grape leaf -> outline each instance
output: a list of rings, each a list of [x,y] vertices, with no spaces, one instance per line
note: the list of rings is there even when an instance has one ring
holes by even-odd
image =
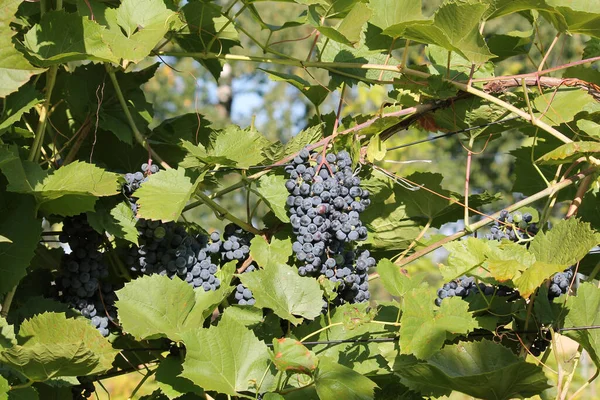
[[[204,293],[200,290],[196,291],[187,283],[179,278],[171,279],[165,276],[153,275],[136,279],[128,283],[121,289],[116,292],[118,299],[116,303],[119,314],[119,318],[124,330],[139,340],[163,337],[167,337],[173,340],[180,340],[181,331],[201,325],[206,317],[208,311],[212,312],[212,307],[216,296],[219,301],[229,293],[224,293],[225,289]]]
[[[570,296],[567,300],[566,304],[567,312],[564,325],[565,328],[587,326],[595,326],[600,324],[600,290],[591,282],[585,282],[577,288],[577,296]],[[596,329],[590,329],[588,330],[565,330],[564,334],[582,345],[585,350],[589,353],[592,360],[597,367],[600,366],[600,332]]]
[[[204,391],[187,378],[180,376],[183,371],[182,361],[176,357],[172,356],[166,356],[160,363],[156,371],[155,379],[162,393],[172,400],[187,393],[194,393],[198,395],[203,395]]]
[[[35,201],[31,196],[3,192],[0,186],[0,235],[10,237],[10,242],[0,241],[0,276],[0,294],[8,292],[26,275],[26,269],[30,264],[39,241],[42,229],[41,220],[36,218]]]
[[[420,359],[427,359],[441,349],[449,334],[466,334],[478,327],[477,323],[468,309],[469,307],[467,303],[456,297],[445,300],[437,311],[433,310],[434,297],[428,288],[411,289],[403,298],[400,334],[400,346],[402,354],[411,354]]]
[[[281,175],[271,174],[267,175],[263,176],[256,182],[255,187],[256,188],[251,190],[258,195],[273,212],[280,221],[287,223],[290,221],[286,209],[286,201],[289,194],[285,186],[286,178]]]
[[[183,366],[183,377],[189,379],[206,390],[214,390],[222,394],[234,395],[238,392],[247,391],[254,385],[261,381],[261,390],[269,391],[275,380],[270,368],[271,360],[267,346],[256,338],[252,332],[232,318],[222,318],[218,324],[207,329],[194,327],[182,333],[181,337],[186,347],[186,356]]]
[[[107,8],[104,14],[108,25],[106,31],[102,34],[103,41],[107,43],[115,57],[137,63],[146,57],[176,22],[176,14],[167,8],[164,0],[124,0],[117,9]]]
[[[64,314],[52,313],[43,313],[23,322],[17,337],[18,344],[10,348],[0,351],[0,361],[16,369],[29,379],[35,381],[43,381],[52,377],[67,376],[78,376],[103,372],[111,368],[113,360],[118,351],[114,349],[88,321],[83,319],[67,319]]]
[[[275,237],[275,236],[271,238],[271,242],[269,244],[262,236],[256,236],[251,240],[250,247],[250,254],[255,262],[262,268],[269,268],[274,265],[279,264],[286,264],[289,258],[292,254],[291,243],[291,239],[287,237],[284,241]]]
[[[148,179],[135,193],[138,198],[138,217],[154,220],[160,220],[164,222],[177,220],[186,204],[194,192],[199,182],[198,179],[194,185],[185,175],[185,171],[182,167],[177,169],[163,170],[151,175]]]
[[[517,278],[512,280],[522,297],[528,297],[547,279],[558,272],[561,272],[569,265],[537,261],[526,270]]]
[[[274,71],[259,69],[267,73],[270,79],[274,81],[283,81],[287,82],[296,88],[313,104],[317,107],[326,99],[329,94],[328,88],[318,85],[312,85],[307,81],[298,76]]]
[[[549,124],[555,126],[572,121],[577,113],[578,113],[587,105],[595,102],[594,97],[586,92],[576,88],[566,88],[554,93],[545,94],[534,99],[532,104],[537,112],[536,117]]]
[[[264,307],[272,309],[278,316],[289,321],[294,324],[302,323],[303,318],[312,319],[320,315],[323,302],[323,293],[315,279],[299,276],[296,269],[282,264],[273,264],[268,268],[259,270],[252,273],[239,275],[242,283],[252,291],[256,300],[255,306],[260,308]]]
[[[465,240],[451,242],[443,246],[449,253],[447,264],[441,271],[443,277],[445,281],[450,281],[455,279],[466,273],[473,274],[480,272],[479,268],[486,259],[489,249],[489,244],[485,241],[470,237]]]
[[[388,259],[380,259],[377,265],[377,272],[380,276],[382,282],[384,286],[389,293],[394,296],[401,297],[414,288],[418,287],[422,283],[416,276],[410,277],[401,272],[400,268]]]
[[[403,378],[403,382],[411,387],[416,384],[425,389],[438,389],[461,392],[473,397],[494,400],[506,400],[514,398],[526,398],[539,394],[549,386],[548,381],[540,366],[528,363],[513,353],[510,349],[485,339],[480,341],[466,342],[447,346],[424,363],[406,363],[398,362],[394,367],[394,371]]]
[[[36,90],[33,85],[25,85],[18,90],[18,92],[12,94],[4,99],[5,108],[4,114],[0,119],[0,137],[3,133],[3,131],[7,130],[11,125],[20,120],[21,116],[36,105],[42,102],[44,98],[42,94]]]
[[[0,98],[5,97],[16,91],[32,77],[45,71],[31,65],[24,55],[15,48],[13,44],[12,39],[16,32],[11,29],[11,23],[16,20],[15,15],[19,7],[23,0],[5,0],[0,8]]]
[[[430,43],[443,47],[449,51],[456,52],[473,63],[480,64],[494,57],[489,51],[482,36],[479,32],[479,24],[489,5],[474,0],[465,1],[445,1],[436,12],[432,20],[419,19],[400,23],[386,28],[382,33],[394,37],[401,37],[423,43]]]
[[[371,380],[359,373],[343,365],[337,363],[327,358],[324,358],[320,361],[317,375],[315,381],[316,390],[321,400],[336,400],[342,398],[346,399],[367,400],[374,399],[374,390],[377,385]]]
[[[2,317],[0,317],[0,348],[7,348],[11,347],[17,343],[13,326],[8,324],[8,322]]]
[[[568,163],[572,162],[581,157],[586,156],[590,156],[600,152],[600,143],[592,141],[578,141],[564,144],[552,151],[546,154],[536,161],[551,165]]]
[[[330,310],[330,314],[321,316],[307,324],[302,324],[293,330],[294,336],[300,338],[312,335],[309,340],[326,341],[357,339],[390,338],[398,334],[398,328],[394,326],[400,313],[397,302],[390,303],[380,303],[376,312],[369,309],[369,303],[346,304]],[[359,373],[365,375],[385,374],[389,373],[386,362],[379,349],[380,343],[345,342],[336,344],[334,347],[329,344],[321,344],[309,347],[319,357],[327,357],[341,363]],[[376,315],[378,321],[389,322],[389,325],[374,324],[370,322]]]
[[[206,149],[206,151],[209,156],[228,161],[222,163],[223,165],[235,167],[244,169],[261,163],[265,159],[261,151],[271,143],[258,132],[252,129],[243,130],[237,126],[229,125],[226,129],[215,131],[210,135],[210,142]]]
[[[8,382],[4,377],[0,375],[0,400],[7,400],[8,398],[7,394],[10,390],[10,386]]]
[[[138,231],[136,227],[136,219],[130,205],[126,200],[117,204],[109,210],[105,207],[111,205],[97,202],[95,212],[87,214],[87,218],[90,225],[99,233],[106,232],[111,235],[124,239],[136,245],[138,244]]]
[[[593,121],[582,119],[577,121],[577,127],[581,130],[587,134],[596,138],[600,139],[600,124],[597,123]]]
[[[529,251],[536,256],[536,260],[552,264],[572,265],[583,258],[599,241],[599,236],[590,227],[589,223],[582,222],[574,217],[567,220],[562,220],[558,223],[550,230],[546,232],[540,231],[530,243]]]
[[[316,142],[322,139],[323,135],[323,128],[321,124],[316,126],[312,126],[302,131],[297,134],[286,144],[283,155],[286,157],[297,153],[301,150],[308,145]]]
[[[71,61],[84,60],[111,61],[118,62],[108,45],[103,40],[103,36],[106,32],[104,28],[96,22],[72,13],[68,13],[62,11],[50,11],[43,14],[41,21],[25,34],[24,42],[29,51],[36,59],[36,65],[47,66]]]
[[[317,367],[319,361],[313,352],[307,349],[302,343],[297,340],[289,338],[273,338],[273,361],[278,370],[285,372],[298,373],[312,375]]]

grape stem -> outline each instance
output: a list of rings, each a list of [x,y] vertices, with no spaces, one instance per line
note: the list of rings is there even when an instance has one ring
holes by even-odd
[[[0,311],[0,317],[6,318],[8,314],[11,305],[18,285],[15,285],[6,295]]]
[[[249,232],[259,235],[262,233],[251,225],[238,218],[233,215],[226,209],[214,201],[207,195],[202,192],[203,191],[198,191],[196,194],[204,204],[205,204],[214,211],[216,212],[219,218],[224,218],[234,223],[243,229]]]
[[[137,142],[149,151],[153,159],[157,160],[165,169],[172,169],[151,147],[146,139],[138,129],[130,111],[120,86],[113,67],[108,62],[105,66],[116,92],[117,97]]]

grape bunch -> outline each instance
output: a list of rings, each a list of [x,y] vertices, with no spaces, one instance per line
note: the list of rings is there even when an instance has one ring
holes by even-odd
[[[286,202],[295,239],[292,248],[298,261],[302,263],[298,270],[300,276],[315,276],[324,275],[333,282],[339,282],[337,302],[342,304],[366,301],[370,296],[368,289],[367,270],[376,263],[368,252],[357,255],[353,248],[354,243],[367,239],[367,230],[360,220],[360,215],[370,203],[369,191],[360,187],[360,179],[353,173],[351,156],[346,152],[320,154],[303,149],[285,169],[289,178],[285,184],[289,194]]]
[[[219,232],[215,232],[209,237],[202,235],[195,236],[188,234],[184,227],[174,222],[166,223],[139,218],[135,224],[138,231],[138,245],[130,247],[126,260],[129,269],[137,276],[156,274],[165,275],[172,278],[177,276],[196,288],[202,287],[206,291],[215,290],[220,287],[220,280],[215,275],[219,267],[213,260],[218,261],[219,253],[221,249]],[[148,178],[144,175],[159,172],[157,164],[142,164],[142,172],[129,173],[125,175],[126,183],[123,187],[123,192],[128,198],[133,211],[137,213],[137,206],[135,192]]]
[[[75,400],[86,400],[92,396],[95,391],[95,387],[93,383],[87,379],[78,377],[80,383],[71,387],[72,399]]]
[[[172,278],[177,276],[191,285],[195,288],[202,287],[205,291],[214,290],[220,287],[220,281],[215,275],[218,269],[212,258],[215,253],[209,238],[199,235],[195,237],[187,233],[184,227],[173,222],[165,223],[143,219],[139,219],[136,224],[139,234],[138,245],[130,248],[126,263],[131,271],[139,275],[147,275],[156,274],[165,275]]]
[[[142,163],[141,170],[134,173],[129,173],[125,174],[125,178],[126,182],[123,186],[122,191],[125,196],[128,197],[130,205],[135,216],[137,213],[137,206],[136,199],[133,195],[136,190],[140,187],[142,183],[146,182],[148,179],[145,174],[151,174],[159,172],[159,167],[155,164]]]
[[[464,299],[470,295],[481,293],[486,296],[493,295],[503,297],[518,295],[518,291],[509,287],[501,285],[497,287],[480,283],[477,284],[474,278],[464,275],[443,285],[437,292],[437,297],[435,300],[435,304],[440,307],[443,299],[458,296]]]
[[[221,245],[221,258],[223,262],[235,260],[242,261],[242,262],[248,258],[250,250],[250,242],[254,235],[251,233],[244,230],[235,224],[231,223],[225,226],[222,244]]]
[[[105,337],[109,335],[109,328],[110,320],[116,321],[116,310],[114,306],[116,296],[112,285],[104,281],[108,276],[108,269],[103,260],[103,255],[100,251],[103,239],[101,234],[95,231],[89,224],[84,213],[73,217],[65,217],[62,232],[59,236],[59,240],[69,246],[71,253],[66,254],[62,257],[56,284],[58,300],[66,303],[81,313],[85,318],[89,319],[93,326]]]
[[[505,210],[502,210],[497,220],[494,221],[490,233],[486,235],[486,239],[499,241],[506,239],[515,242],[523,242],[535,236],[538,231],[538,229],[535,223],[531,223],[533,216],[529,213],[522,214],[518,212],[512,213],[512,214]]]
[[[249,305],[251,306],[255,304],[256,300],[254,299],[252,291],[240,283],[236,286],[236,290],[234,294],[235,301],[240,305]],[[242,273],[249,273],[253,272],[257,270],[256,266],[254,264],[250,264]]]
[[[549,300],[552,300],[568,292],[570,287],[574,283],[576,276],[573,265],[562,272],[557,273],[553,275],[550,281],[548,296]]]
[[[550,331],[546,331],[545,333],[540,332],[529,347],[529,350],[533,356],[538,357],[546,350],[552,339]]]

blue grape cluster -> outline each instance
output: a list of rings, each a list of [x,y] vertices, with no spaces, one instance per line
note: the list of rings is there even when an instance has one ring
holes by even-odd
[[[250,241],[255,236],[251,233],[244,230],[235,224],[231,223],[225,226],[222,244],[221,245],[221,259],[225,262],[234,260],[243,261],[248,258],[250,250]]]
[[[177,276],[191,285],[195,288],[202,288],[206,291],[215,290],[220,287],[221,282],[215,275],[218,269],[217,262],[221,248],[219,232],[211,234],[210,236],[188,234],[184,227],[174,222],[166,223],[139,218],[135,224],[138,231],[138,245],[130,248],[125,262],[134,275],[145,275],[158,274],[173,277]],[[126,183],[123,187],[123,192],[128,198],[133,211],[137,212],[137,199],[134,192],[147,180],[146,175],[159,171],[157,164],[142,164],[142,172],[130,173],[125,175]]]
[[[376,263],[367,250],[358,256],[352,247],[355,243],[367,239],[367,230],[360,220],[360,215],[370,203],[369,191],[360,187],[360,179],[353,173],[351,156],[344,150],[336,154],[328,152],[323,160],[323,155],[303,149],[285,169],[288,176],[285,186],[289,193],[287,204],[290,216],[290,220],[295,237],[292,248],[298,261],[302,263],[298,271],[301,276],[315,276],[324,275],[333,282],[339,283],[337,302],[341,304],[367,301],[369,298],[367,270]]]
[[[552,300],[568,292],[576,277],[574,267],[573,265],[562,272],[557,273],[553,275],[550,281],[548,296],[549,300]]]
[[[474,278],[464,275],[443,285],[437,292],[437,297],[435,300],[435,304],[440,307],[443,299],[457,296],[464,299],[470,295],[481,293],[486,296],[491,295],[506,297],[518,295],[518,292],[514,289],[502,285],[497,287],[480,283],[477,284]]]
[[[59,240],[69,246],[72,252],[62,257],[59,269],[59,275],[56,281],[58,299],[68,304],[90,320],[92,324],[105,337],[109,335],[109,327],[111,320],[116,321],[116,311],[114,305],[116,298],[113,287],[109,283],[103,282],[108,276],[108,269],[103,260],[103,254],[100,250],[104,238],[90,226],[84,213],[73,217],[65,217],[62,232],[59,236]]]
[[[239,283],[236,287],[236,291],[234,293],[234,298],[237,304],[242,305],[250,305],[250,306],[254,305],[256,301],[251,290],[243,285],[244,284]],[[256,266],[254,264],[250,264],[242,273],[249,273],[253,272],[257,270]]]
[[[486,239],[499,241],[506,239],[515,242],[523,242],[531,238],[537,234],[538,228],[535,223],[531,223],[533,216],[529,213],[522,214],[518,212],[512,213],[512,214],[505,210],[502,210],[497,220],[494,221],[490,233],[486,235]]]

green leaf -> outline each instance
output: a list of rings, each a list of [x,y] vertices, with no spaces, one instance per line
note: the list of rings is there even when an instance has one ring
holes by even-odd
[[[252,291],[256,300],[255,306],[260,308],[264,307],[272,309],[278,316],[289,321],[294,324],[302,323],[303,318],[312,319],[320,315],[323,302],[323,293],[314,279],[306,277],[300,277],[295,268],[280,264],[274,264],[268,268],[259,270],[249,274],[240,275],[241,282]]]
[[[600,152],[600,142],[588,141],[578,141],[564,144],[552,151],[546,154],[536,161],[546,164],[554,165],[568,163],[572,162],[581,157],[587,157]]]
[[[35,381],[43,381],[52,377],[69,376],[77,376],[101,373],[111,368],[113,360],[118,351],[113,348],[87,320],[81,319],[67,319],[64,314],[52,313],[46,313],[38,315],[22,323],[17,338],[19,344],[7,349],[0,351],[0,361],[9,365],[20,372],[29,379]]]
[[[443,47],[449,51],[456,52],[473,63],[481,64],[494,56],[489,51],[482,36],[479,32],[479,25],[489,5],[473,0],[462,1],[450,0],[443,3],[441,7],[436,11],[433,20],[418,20],[406,22],[391,26],[384,30],[384,34],[394,37],[401,37],[423,43],[430,43]]]
[[[536,112],[535,116],[545,123],[555,126],[570,122],[574,119],[575,115],[588,105],[595,103],[594,97],[579,88],[565,88],[552,93],[545,94],[535,98],[532,102]]]
[[[449,243],[443,246],[449,252],[448,261],[448,267],[441,270],[442,275],[445,281],[450,281],[455,279],[466,273],[473,274],[480,272],[478,269],[484,262],[489,251],[488,242],[469,237],[465,240],[455,241]]]
[[[441,349],[449,334],[466,334],[478,327],[476,321],[468,310],[469,305],[460,298],[451,298],[444,301],[438,311],[433,311],[434,297],[429,289],[423,288],[410,290],[403,298],[400,334],[400,346],[402,354],[411,354],[420,359],[427,359]]]
[[[544,281],[553,275],[558,272],[561,272],[569,265],[545,262],[537,261],[517,278],[512,280],[519,291],[521,296],[525,298],[530,296]]]
[[[31,196],[8,193],[3,192],[0,184],[0,235],[10,238],[10,242],[0,241],[0,277],[0,294],[8,292],[26,275],[26,270],[34,256],[34,252],[39,242],[42,229],[41,220],[36,218],[35,201]]]
[[[8,96],[4,101],[5,109],[2,116],[0,119],[0,137],[4,131],[11,127],[11,125],[20,120],[23,114],[29,111],[36,105],[42,102],[44,98],[42,94],[36,90],[33,85],[25,85],[19,89],[19,91]]]
[[[269,391],[273,381],[273,376],[269,375],[271,359],[267,346],[256,338],[252,332],[236,321],[230,318],[223,318],[216,327],[212,325],[209,329],[194,327],[180,335],[186,347],[186,356],[183,366],[183,376],[206,390],[213,390],[223,394],[234,395],[238,392],[247,391],[262,381],[261,390]]]
[[[106,8],[105,15],[109,28],[103,33],[103,39],[108,45],[116,58],[130,61],[136,63],[145,58],[177,21],[176,14],[166,7],[164,0],[123,0],[118,9]]]
[[[380,275],[381,281],[388,292],[394,296],[401,297],[411,290],[419,286],[421,281],[413,277],[412,279],[402,272],[399,267],[388,259],[385,258],[380,260],[377,265],[377,273]]]
[[[282,72],[264,70],[259,68],[268,74],[270,79],[274,81],[283,81],[287,82],[298,89],[309,101],[317,107],[326,99],[329,94],[329,90],[327,88],[320,85],[312,85],[307,81],[298,76],[289,74],[281,73]]]
[[[426,363],[417,363],[411,364],[401,363],[393,368],[403,379],[403,383],[411,385],[416,384],[428,389],[434,388],[460,392],[479,398],[493,400],[506,400],[514,398],[527,398],[539,394],[548,387],[548,380],[540,366],[528,363],[513,353],[510,349],[486,339],[480,341],[466,342],[447,346],[429,359]]]
[[[10,391],[10,386],[8,382],[4,377],[0,375],[0,400],[7,400],[9,396],[5,395]]]
[[[38,400],[41,398],[38,394],[37,388],[31,387],[27,387],[23,388],[17,389],[12,389],[9,393],[8,400]]]
[[[323,125],[318,125],[316,126],[312,126],[302,131],[297,134],[287,143],[285,147],[283,156],[287,157],[297,153],[305,147],[310,144],[317,142],[323,138]]]
[[[591,282],[585,282],[577,288],[577,296],[571,296],[567,299],[566,306],[568,312],[565,317],[564,328],[588,326],[595,326],[600,324],[600,290]],[[585,350],[589,353],[592,360],[597,367],[600,366],[600,332],[596,329],[582,330],[565,330],[564,334],[582,345]]]
[[[135,193],[138,198],[138,217],[154,220],[171,221],[177,220],[186,204],[194,192],[198,183],[192,184],[189,178],[185,176],[185,171],[182,167],[177,169],[162,170],[157,173],[150,175],[147,180]]]
[[[298,373],[312,375],[316,369],[319,361],[313,352],[307,349],[302,343],[297,340],[289,338],[273,338],[273,361],[275,365],[280,371],[290,373]]]
[[[113,61],[118,62],[108,45],[103,40],[103,36],[106,32],[104,28],[96,22],[72,13],[67,13],[63,11],[48,11],[42,16],[41,21],[25,34],[24,42],[29,51],[36,59],[36,63],[41,66],[47,66],[72,61],[84,60]]]
[[[370,140],[367,149],[367,159],[371,162],[377,161],[381,161],[385,157],[386,153],[386,144],[381,139],[379,134],[375,134]]]
[[[378,304],[377,309],[370,309],[369,303],[347,304],[331,309],[328,315],[322,315],[310,323],[300,325],[293,330],[294,337],[301,338],[312,335],[309,340],[322,341],[341,341],[352,339],[390,338],[398,335],[398,328],[394,326],[400,313],[397,302]],[[379,348],[380,343],[370,342],[342,342],[333,346],[329,344],[318,344],[310,348],[319,358],[328,357],[364,375],[384,374],[389,373],[386,362]],[[391,325],[385,325],[370,323],[376,316],[378,321],[389,322]]]
[[[187,283],[178,278],[172,279],[165,276],[153,275],[136,279],[128,283],[121,289],[116,292],[118,299],[115,306],[118,308],[119,318],[124,330],[139,340],[163,337],[167,337],[173,340],[181,340],[181,332],[192,327],[201,325],[207,314],[213,310],[215,298],[221,300],[225,296],[223,291],[214,291],[208,292],[196,291]]]
[[[8,322],[2,317],[0,317],[0,348],[9,348],[17,344],[17,343],[13,326],[8,324]]]
[[[234,125],[230,125],[222,130],[213,132],[210,137],[210,142],[206,149],[209,156],[227,160],[226,162],[219,162],[225,165],[245,169],[251,166],[260,164],[264,159],[261,151],[271,143],[256,130],[250,129],[244,130]]]
[[[138,231],[136,227],[136,219],[128,201],[124,201],[117,204],[110,210],[105,207],[110,205],[100,202],[96,203],[96,212],[86,214],[90,225],[98,232],[106,232],[111,235],[124,239],[136,245],[138,244]]]
[[[12,40],[16,33],[10,28],[11,23],[16,21],[15,15],[19,7],[23,0],[5,0],[0,8],[0,98],[5,97],[16,91],[32,77],[45,71],[41,69],[32,66],[22,53],[15,48]]]
[[[597,123],[593,121],[587,120],[578,120],[577,123],[577,127],[581,130],[587,134],[596,138],[600,139],[600,124]]]
[[[345,399],[360,400],[369,400],[374,399],[374,390],[377,385],[371,380],[357,372],[345,366],[339,364],[327,358],[320,359],[320,361],[317,375],[315,381],[316,390],[321,400],[336,400],[341,398]]]
[[[571,218],[566,220],[562,220],[558,223],[550,230],[546,232],[539,232],[530,243],[529,251],[536,256],[537,261],[544,262],[551,264],[573,265],[583,258],[598,242],[598,236],[590,227],[589,223],[585,223],[575,218]]]
[[[403,23],[421,19],[423,18],[421,10],[421,1],[411,0],[370,0],[369,4],[373,12],[372,16],[369,20],[370,23],[383,30],[393,26],[400,27]]]
[[[268,174],[259,178],[255,184],[255,188],[251,190],[258,195],[273,212],[280,221],[287,223],[290,221],[287,214],[286,203],[289,194],[285,186],[286,178],[282,175]]]
[[[262,268],[270,268],[278,264],[286,264],[289,258],[292,254],[291,243],[291,239],[289,238],[282,240],[274,236],[271,238],[271,242],[269,243],[261,236],[256,236],[251,240],[250,247],[250,254],[254,261]]]
[[[502,34],[492,34],[487,40],[487,44],[492,53],[496,55],[495,61],[499,61],[511,57],[529,53],[533,42],[533,36],[534,30],[532,29],[527,31],[513,31]]]
[[[204,391],[187,378],[180,376],[183,371],[182,359],[172,356],[166,356],[160,363],[156,371],[155,379],[162,393],[166,395],[169,399],[173,399],[188,393],[194,393],[198,395],[203,395]]]

